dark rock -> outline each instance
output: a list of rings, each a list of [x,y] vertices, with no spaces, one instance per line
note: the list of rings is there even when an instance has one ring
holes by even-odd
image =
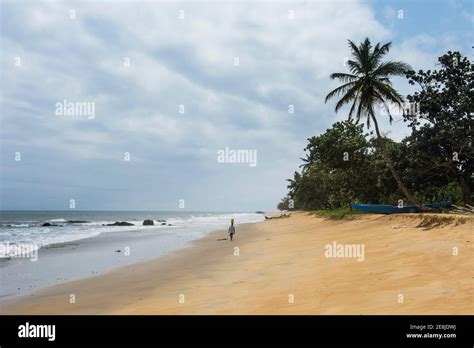
[[[173,226],[170,224],[168,224],[168,226]]]
[[[72,223],[70,224],[79,223],[89,223],[89,221],[81,220],[69,220],[65,222],[68,223]]]
[[[122,251],[120,250],[116,250],[114,251],[120,253]]]
[[[162,225],[166,225],[166,223],[164,222],[162,223],[160,224]]]
[[[116,222],[111,224],[107,224],[107,226],[136,226],[132,223],[126,222],[121,221],[123,222]]]
[[[143,221],[143,225],[145,226],[146,225],[154,225],[154,221],[152,220],[147,219]]]
[[[44,223],[41,225],[44,227],[59,226],[56,224],[52,224],[48,222]]]

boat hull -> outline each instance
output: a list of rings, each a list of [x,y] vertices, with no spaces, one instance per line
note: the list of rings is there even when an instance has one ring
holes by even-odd
[[[401,207],[389,205],[367,204],[353,204],[352,208],[366,213],[387,214],[412,213],[418,213],[423,210],[414,205],[410,205]],[[447,208],[451,206],[451,201],[445,201],[441,202],[437,202],[424,205],[428,208],[435,209]]]

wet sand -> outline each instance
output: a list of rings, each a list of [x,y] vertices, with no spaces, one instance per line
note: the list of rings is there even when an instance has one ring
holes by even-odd
[[[189,247],[155,259],[123,267],[105,274],[53,286],[22,296],[0,302],[0,313],[5,314],[474,314],[474,286],[473,217],[427,214],[387,215],[359,215],[351,220],[332,220],[312,216],[306,213],[294,213],[290,218],[270,220],[254,224],[236,225],[237,233],[233,242],[221,239],[228,238],[226,231],[216,231],[192,243]],[[355,257],[327,257],[326,246],[335,244],[363,245],[363,259]]]

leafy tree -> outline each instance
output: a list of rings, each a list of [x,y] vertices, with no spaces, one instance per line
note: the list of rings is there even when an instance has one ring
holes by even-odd
[[[413,131],[411,135],[403,139],[399,146],[400,151],[395,159],[397,163],[397,169],[413,194],[420,200],[427,201],[438,201],[450,199],[459,204],[462,202],[462,195],[455,178],[447,172],[443,166],[437,165],[433,159],[433,151],[430,150],[431,144],[431,138],[427,138],[423,132]]]
[[[333,79],[338,79],[342,84],[327,95],[325,101],[342,94],[334,109],[337,113],[344,105],[352,103],[348,117],[350,121],[354,117],[358,123],[361,118],[365,118],[368,128],[373,121],[378,143],[386,163],[403,194],[413,203],[420,206],[416,199],[410,193],[402,181],[396,170],[380,131],[375,113],[375,108],[380,106],[387,111],[390,121],[392,121],[389,104],[395,104],[402,108],[404,101],[403,97],[392,87],[390,78],[396,76],[402,76],[412,68],[403,62],[383,61],[383,57],[388,53],[391,45],[390,41],[382,46],[378,42],[374,48],[368,38],[358,46],[348,39],[353,59],[347,62],[351,73],[334,73],[329,76]]]
[[[300,208],[297,202],[292,198],[288,196],[283,197],[279,203],[278,202],[277,209],[280,210],[296,210],[300,209]]]
[[[378,177],[373,171],[378,168],[371,163],[373,150],[363,131],[363,125],[358,125],[351,121],[345,121],[336,123],[323,134],[309,138],[305,149],[306,157],[302,173],[295,172],[293,179],[288,180],[289,196],[303,209],[317,209],[338,208],[349,205],[357,200],[378,201],[374,187]]]
[[[328,183],[332,186],[331,192],[328,197],[329,205],[334,206],[346,205],[351,206],[357,196],[360,196],[361,189],[365,187],[362,182],[367,180],[367,175],[358,175],[368,170],[368,159],[367,157],[368,143],[363,132],[363,126],[354,123],[350,121],[336,123],[324,133],[316,137],[312,137],[308,139],[309,142],[305,150],[309,152],[307,156],[307,163],[313,166],[317,166],[331,175]]]
[[[364,202],[387,204],[394,204],[398,202],[401,192],[389,169],[386,164],[383,153],[381,150],[377,139],[372,138],[369,142],[370,156],[368,159],[370,166],[369,170],[366,170],[365,176],[369,176],[374,179],[366,185],[365,189],[372,193],[370,194],[369,199],[361,200]],[[395,165],[395,170],[399,173],[404,174],[404,159],[402,151],[403,147],[398,143],[388,138],[384,137],[384,142],[390,158],[393,158]]]
[[[462,57],[458,52],[449,52],[439,58],[440,70],[411,72],[406,73],[410,84],[419,86],[419,90],[406,98],[411,103],[403,117],[411,129],[411,134],[399,142],[381,136],[376,127],[377,137],[368,139],[369,134],[364,134],[363,125],[357,123],[362,115],[374,123],[375,116],[364,106],[364,112],[353,114],[354,110],[359,110],[360,104],[369,102],[358,100],[371,88],[377,92],[377,79],[371,75],[362,82],[364,86],[358,84],[363,77],[349,78],[353,87],[341,87],[330,93],[329,97],[345,91],[343,96],[336,106],[336,110],[350,99],[353,103],[348,121],[338,122],[321,134],[308,139],[308,144],[305,148],[306,156],[303,160],[301,173],[295,172],[287,187],[297,209],[328,209],[339,208],[357,201],[394,204],[402,192],[399,181],[404,182],[415,201],[437,201],[449,198],[456,202],[472,203],[474,150],[472,143],[474,96],[473,67],[467,58]],[[365,42],[358,48],[360,56],[373,55],[383,48],[378,45],[372,50],[369,43]],[[374,86],[370,88],[370,78],[375,79]],[[288,198],[280,203],[282,207],[289,202]],[[394,171],[400,180],[393,180]],[[333,74],[338,78],[345,74]],[[357,84],[359,90],[352,90]],[[356,122],[351,121],[356,114]],[[391,165],[386,164],[389,157]],[[379,80],[387,81],[383,76]]]
[[[295,172],[294,175],[294,179],[289,179],[289,197],[296,202],[298,207],[305,210],[326,209],[330,208],[329,201],[329,195],[330,191],[329,184],[330,181],[328,173],[315,166],[312,166],[302,174]]]
[[[416,85],[421,89],[406,98],[416,107],[409,108],[412,112],[406,114],[404,118],[412,128],[411,142],[415,156],[424,169],[422,172],[424,177],[442,179],[446,184],[450,181],[456,181],[461,189],[464,204],[473,204],[473,191],[474,149],[472,143],[474,124],[473,118],[474,104],[474,81],[473,66],[468,59],[457,52],[449,51],[438,59],[441,69],[432,71],[410,71],[406,74],[410,84]]]

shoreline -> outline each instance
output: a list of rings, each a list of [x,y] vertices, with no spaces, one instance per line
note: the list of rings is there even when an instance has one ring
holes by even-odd
[[[150,229],[149,230],[112,232],[114,234],[104,233],[72,241],[54,243],[46,246],[42,246],[37,250],[36,261],[32,261],[30,257],[14,257],[0,260],[0,267],[2,271],[2,280],[0,301],[15,298],[19,296],[30,295],[32,292],[60,284],[64,282],[85,279],[112,271],[128,265],[138,263],[146,259],[153,259],[169,252],[187,247],[188,241],[184,240],[179,244],[167,243],[156,243],[157,248],[153,252],[154,256],[150,256],[150,252],[130,253],[125,259],[124,252],[126,247],[140,250],[146,242],[153,243],[168,237],[158,234],[156,230]],[[15,276],[17,272],[30,275],[34,273],[35,279],[17,277],[13,283],[6,283],[6,278],[11,282],[11,276]],[[76,263],[81,263],[81,268],[76,267]],[[87,259],[87,264],[80,261]],[[56,275],[51,279],[51,273]]]
[[[29,295],[0,300],[0,313],[5,314],[472,314],[474,272],[471,268],[473,258],[472,235],[473,217],[430,214],[390,215],[360,215],[352,220],[333,220],[316,217],[300,212],[287,219],[274,219],[261,222],[237,225],[237,233],[234,242],[217,239],[228,238],[226,231],[217,230],[189,243],[189,247],[181,248],[163,256],[118,268],[100,275],[67,282],[36,291]],[[324,246],[334,243],[364,243],[366,256],[361,263],[353,258],[327,258],[324,254]],[[453,246],[458,246],[461,252],[456,256],[449,255]],[[396,301],[400,292],[406,300],[401,304]],[[75,296],[75,303],[70,303],[70,295]],[[234,247],[239,247],[237,256]]]
[[[29,295],[35,291],[66,282],[101,275],[118,268],[144,261],[154,259],[182,248],[187,248],[189,243],[204,236],[218,228],[222,228],[221,215],[210,216],[211,222],[207,221],[208,215],[190,216],[197,221],[187,221],[187,216],[183,221],[178,221],[173,217],[168,217],[173,226],[144,226],[136,225],[131,229],[127,228],[102,232],[95,235],[70,241],[58,242],[42,246],[33,253],[29,253],[18,257],[2,258],[0,262],[0,300],[12,299],[24,295]],[[244,220],[250,218],[246,216]]]
[[[230,241],[226,230],[215,230],[206,233],[203,237],[189,241],[168,253],[150,259],[142,260],[129,264],[115,267],[101,274],[83,277],[33,290],[25,294],[16,294],[9,297],[0,298],[0,314],[5,314],[4,309],[11,304],[19,304],[24,301],[28,301],[32,298],[41,298],[44,296],[48,297],[50,293],[60,293],[63,288],[73,288],[74,283],[81,283],[85,284],[96,279],[112,277],[121,277],[121,273],[135,273],[136,269],[141,268],[146,268],[157,263],[161,263],[162,269],[175,268],[174,262],[179,259],[188,258],[190,251],[198,255],[201,250],[192,249],[210,241],[215,241],[219,243],[234,243]],[[264,221],[259,222],[247,223],[239,224],[239,229],[249,225],[260,224]],[[86,238],[94,241],[98,236]],[[221,239],[226,238],[226,240]]]

